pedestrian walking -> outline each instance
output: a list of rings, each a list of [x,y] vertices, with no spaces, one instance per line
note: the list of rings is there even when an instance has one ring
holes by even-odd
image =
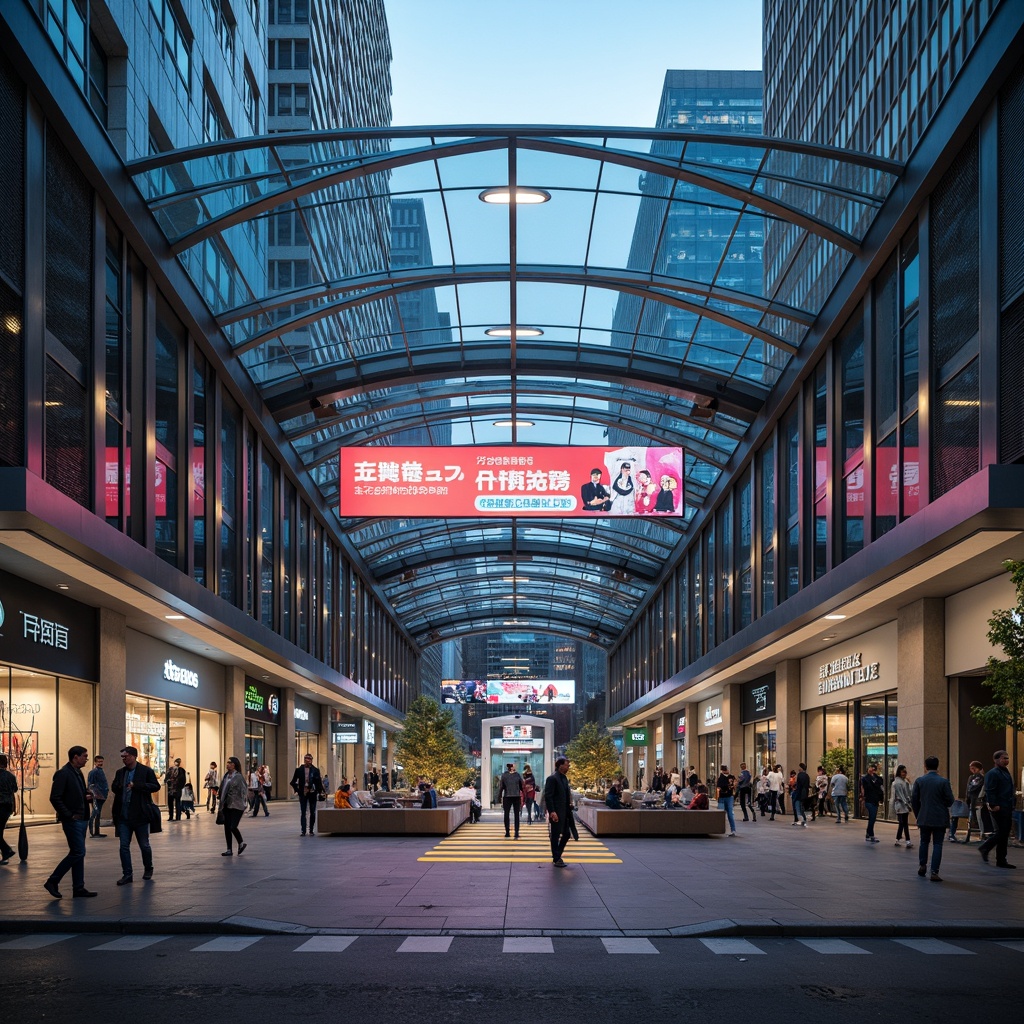
[[[250,804],[253,818],[257,817],[261,806],[264,812],[264,816],[269,816],[264,787],[263,768],[254,766],[250,773],[249,784],[249,790]]]
[[[895,844],[898,848],[901,844],[901,835],[907,849],[912,848],[909,830],[909,815],[912,808],[912,788],[907,778],[907,768],[903,765],[899,765],[896,770],[891,789],[891,802],[893,813],[897,815],[898,827]]]
[[[181,796],[186,780],[186,774],[182,767],[180,758],[175,758],[173,764],[169,766],[164,774],[164,782],[168,813],[168,821],[180,821],[182,812]],[[187,814],[187,818],[191,816]]]
[[[831,795],[836,815],[836,823],[849,822],[848,803],[849,779],[845,774],[841,766],[832,776],[830,782]]]
[[[244,841],[238,827],[248,803],[248,793],[246,781],[241,769],[241,762],[235,757],[228,757],[226,767],[220,790],[220,810],[216,821],[223,824],[227,848],[221,856],[232,856],[232,837],[237,842],[237,852],[240,856],[247,845]]]
[[[911,802],[920,833],[918,875],[924,877],[928,870],[928,846],[932,845],[930,868],[931,881],[940,882],[939,869],[942,857],[942,845],[949,823],[949,811],[954,799],[949,780],[938,774],[939,757],[929,756],[924,760],[925,774],[915,780],[911,796]]]
[[[810,790],[810,778],[807,772],[805,763],[799,763],[799,769],[795,776],[792,794],[793,814],[794,820],[792,825],[807,827],[806,806]]]
[[[528,825],[533,823],[534,815],[539,822],[541,818],[541,814],[536,802],[538,788],[536,780],[529,765],[525,765],[522,776],[523,782],[524,805],[527,815],[526,820]]]
[[[814,782],[817,804],[817,816],[825,817],[828,811],[829,778],[825,771],[824,767],[819,765],[817,769],[817,774]]]
[[[717,798],[718,807],[726,812],[730,830],[729,836],[735,836],[734,799],[731,778],[726,765],[722,765],[716,782]]]
[[[313,755],[308,753],[303,757],[303,764],[296,768],[291,780],[290,785],[299,797],[300,806],[301,836],[307,835],[307,811],[309,823],[308,835],[315,835],[317,802],[322,792],[326,796],[325,783],[318,768],[313,763]]]
[[[860,778],[860,793],[867,815],[867,823],[865,841],[869,843],[877,843],[878,841],[874,834],[874,828],[877,817],[879,806],[884,801],[884,784],[877,772],[878,768],[877,764],[873,763],[868,766],[867,773]]]
[[[211,762],[208,770],[204,778],[204,782],[203,786],[207,793],[206,809],[211,813],[216,813],[219,793],[219,783],[218,766],[216,762]]]
[[[753,792],[753,782],[752,775],[748,768],[746,763],[740,763],[740,775],[737,780],[737,794],[739,798],[740,808],[744,822],[748,821],[748,809],[753,821],[757,822],[757,815],[752,798]]]
[[[769,800],[770,820],[774,821],[777,813],[784,813],[784,803],[782,799],[782,790],[785,783],[780,766],[776,764],[770,772],[766,775],[769,794]]]
[[[993,755],[994,767],[986,773],[984,786],[985,802],[988,810],[992,817],[995,831],[979,845],[978,850],[983,860],[988,864],[990,851],[994,848],[996,852],[996,867],[1013,869],[1017,866],[1007,861],[1007,850],[1015,796],[1013,779],[1008,769],[1009,755],[1005,750],[998,750]]]
[[[16,811],[18,787],[15,775],[8,770],[9,761],[7,754],[0,754],[0,865],[6,865],[14,855],[15,851],[5,840],[4,833],[8,820]]]
[[[131,843],[133,835],[139,848],[143,866],[143,879],[152,879],[154,870],[150,836],[153,795],[160,789],[160,782],[152,769],[138,761],[138,750],[133,746],[127,746],[120,751],[122,765],[115,774],[112,787],[114,795],[112,817],[116,834],[119,839],[119,853],[122,875],[116,884],[122,886],[133,883],[133,870]],[[158,806],[155,813],[160,813]]]
[[[965,845],[970,843],[972,828],[976,822],[979,842],[983,840],[985,831],[982,816],[984,809],[984,799],[985,775],[981,762],[974,760],[969,767],[969,774],[966,785],[965,800],[968,812],[968,824]]]
[[[96,755],[93,762],[93,767],[87,778],[87,788],[92,797],[92,811],[89,821],[89,836],[95,838],[104,838],[107,836],[100,832],[101,812],[103,805],[109,794],[109,784],[104,771],[104,756]]]
[[[59,888],[60,881],[70,869],[72,875],[73,897],[94,897],[98,894],[85,888],[84,863],[86,852],[85,839],[88,827],[91,800],[82,771],[88,760],[87,747],[76,745],[68,749],[68,762],[54,774],[50,795],[50,803],[54,807],[68,846],[68,854],[57,864],[44,884],[45,890],[55,899],[63,898]]]
[[[260,768],[264,797],[267,802],[271,799],[272,789],[272,775],[268,765],[262,764]]]
[[[761,814],[762,818],[767,817],[770,803],[770,790],[768,780],[769,770],[767,766],[762,769],[761,773],[757,779],[757,796],[758,808]]]
[[[519,840],[520,822],[520,812],[523,795],[523,779],[516,770],[514,763],[508,763],[505,771],[499,779],[498,796],[502,803],[506,838],[510,838],[510,812],[514,812],[514,838]]]
[[[560,868],[567,867],[562,857],[565,847],[570,837],[578,840],[578,835],[573,817],[571,791],[567,778],[570,762],[563,756],[555,759],[555,770],[546,780],[543,792],[543,803],[548,815],[550,841],[553,865]]]

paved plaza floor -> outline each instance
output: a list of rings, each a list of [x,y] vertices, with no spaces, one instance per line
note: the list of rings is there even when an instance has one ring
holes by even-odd
[[[299,837],[298,805],[274,802],[269,817],[243,818],[241,827],[247,846],[243,856],[223,857],[223,831],[205,810],[188,821],[165,823],[163,833],[153,837],[155,878],[145,882],[136,848],[134,884],[119,887],[118,839],[88,839],[85,883],[99,895],[91,899],[72,899],[70,874],[62,883],[63,900],[51,899],[42,886],[67,847],[56,825],[29,828],[29,860],[0,866],[1,931],[231,932],[321,934],[687,936],[772,935],[923,935],[1024,937],[1024,851],[1011,847],[1009,860],[1020,862],[1020,872],[984,864],[975,845],[944,844],[941,884],[917,876],[917,850],[894,846],[895,825],[878,825],[879,844],[865,844],[863,823],[836,824],[831,818],[797,829],[785,818],[738,824],[737,837],[606,838],[597,843],[580,825],[581,841],[566,848],[567,869],[554,869],[547,856],[544,824],[522,825],[520,841],[505,840],[495,812],[486,812],[482,825],[464,824],[447,843],[440,837]],[[6,836],[16,846],[17,825]]]

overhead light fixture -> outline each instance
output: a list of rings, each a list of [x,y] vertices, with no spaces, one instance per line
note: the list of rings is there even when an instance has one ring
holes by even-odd
[[[493,426],[507,428],[533,427],[535,425],[534,421],[519,419],[514,420],[508,419],[504,420],[493,421]]]
[[[13,334],[21,333],[21,320],[15,315],[11,314],[7,314],[3,321],[5,330]]]
[[[538,337],[542,336],[544,332],[539,328],[520,325],[512,326],[507,326],[493,327],[485,330],[485,334],[490,337],[499,338],[512,338],[514,333],[516,339]]]
[[[551,198],[551,194],[545,190],[533,187],[517,186],[514,190],[514,201],[516,205],[538,205],[548,202]],[[480,192],[478,198],[485,203],[493,205],[508,205],[512,200],[512,190],[507,186],[498,186],[486,189]]]
[[[71,588],[66,584],[57,584],[57,589],[63,591],[67,591]]]
[[[187,616],[180,614],[169,614],[165,615],[165,619],[170,620],[184,620]]]
[[[530,578],[523,576],[507,576],[503,577],[503,582],[515,583],[526,582]]]
[[[846,619],[847,615],[840,613],[831,613],[825,615],[824,619],[831,621],[840,621]]]

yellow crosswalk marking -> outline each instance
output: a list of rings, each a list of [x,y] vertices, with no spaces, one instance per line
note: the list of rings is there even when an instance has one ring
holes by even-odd
[[[483,823],[465,824],[417,860],[421,862],[442,863],[550,863],[551,853],[546,824],[539,824],[522,827],[519,840],[505,838],[503,826]],[[601,842],[581,828],[579,841],[570,840],[563,855],[567,864],[622,864],[621,860]]]

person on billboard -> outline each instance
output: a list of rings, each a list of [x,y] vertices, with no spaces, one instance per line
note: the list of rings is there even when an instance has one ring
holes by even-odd
[[[590,482],[583,484],[581,488],[581,498],[584,510],[594,512],[608,512],[612,507],[611,497],[608,491],[601,482],[603,469],[595,467],[590,473]]]
[[[658,487],[655,483],[650,472],[644,468],[637,471],[636,482],[635,513],[644,514],[655,511],[656,499],[658,492]]]
[[[613,494],[610,511],[612,515],[626,516],[635,514],[635,501],[634,497],[636,489],[631,474],[632,467],[629,461],[621,463],[619,474],[611,485]]]
[[[676,510],[676,497],[674,492],[678,485],[674,477],[666,474],[661,477],[660,488],[655,505],[655,511],[665,513],[674,513]]]
[[[549,703],[554,701],[558,695],[558,691],[553,683],[549,683],[543,690],[541,696]]]

